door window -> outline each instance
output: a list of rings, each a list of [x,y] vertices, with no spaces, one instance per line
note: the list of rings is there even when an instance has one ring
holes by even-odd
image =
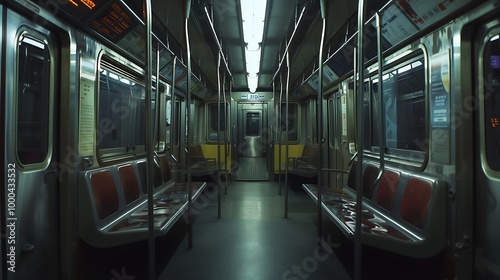
[[[246,115],[246,128],[245,135],[248,136],[259,136],[261,128],[260,127],[260,117],[258,112],[247,112]]]
[[[499,35],[497,35],[492,37],[486,45],[484,50],[483,59],[484,83],[483,82],[484,90],[484,105],[485,153],[488,164],[494,171],[500,171],[500,44]]]
[[[49,147],[49,110],[50,103],[51,61],[48,47],[42,40],[26,35],[24,35],[19,38],[17,53],[18,53],[17,62],[18,68],[17,77],[17,155],[20,163],[24,165],[44,162],[48,155]]]

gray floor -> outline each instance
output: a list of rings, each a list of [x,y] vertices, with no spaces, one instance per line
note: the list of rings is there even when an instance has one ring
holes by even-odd
[[[278,184],[267,182],[230,182],[227,195],[222,198],[222,218],[217,220],[217,198],[212,197],[209,203],[199,205],[200,213],[194,225],[194,249],[187,250],[187,235],[182,241],[159,278],[172,280],[193,279],[241,280],[270,279],[312,279],[316,280],[331,279],[339,280],[351,279],[330,248],[323,251],[318,251],[316,240],[316,229],[314,222],[316,215],[316,206],[308,196],[300,190],[289,190],[289,219],[284,219],[284,197],[278,195]],[[204,193],[205,197],[213,196],[209,193]]]
[[[237,180],[242,181],[240,180],[249,181],[260,181],[265,180],[266,182],[269,178],[267,167],[267,157],[240,157],[238,161],[239,167],[237,171]]]

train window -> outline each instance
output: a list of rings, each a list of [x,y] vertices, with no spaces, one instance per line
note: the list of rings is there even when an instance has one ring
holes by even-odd
[[[166,103],[166,111],[165,115],[166,121],[166,143],[168,144],[170,143],[171,125],[171,116],[172,106],[172,102],[171,100],[167,100]]]
[[[370,140],[374,138],[370,136],[372,131],[371,128],[370,116],[372,115],[371,112],[372,107],[370,107],[370,101],[369,82],[365,82],[364,85],[363,105],[364,125],[364,140],[363,145],[364,149],[370,150],[372,145],[371,141]]]
[[[209,141],[213,141],[217,140],[218,122],[219,117],[218,116],[218,103],[208,103],[208,116],[207,120],[208,124],[207,127],[208,131],[207,132],[207,136]],[[221,103],[220,110],[220,129],[222,132],[226,132],[227,121],[225,113],[229,113],[229,107],[228,103]]]
[[[180,101],[176,100],[175,102],[174,111],[175,120],[174,127],[174,133],[173,131],[174,137],[174,145],[177,146],[179,145],[180,141],[180,131],[181,125],[180,127],[181,120],[180,122],[181,112]]]
[[[328,112],[328,124],[329,146],[332,148],[337,148],[341,145],[342,139],[344,135],[344,129],[346,129],[346,119],[342,119],[346,116],[345,108],[343,107],[346,97],[337,92],[332,95],[328,100],[328,104],[327,108]]]
[[[279,117],[278,122],[279,123],[278,128],[278,132],[285,132],[287,123],[288,121],[288,141],[298,141],[298,135],[299,113],[299,107],[297,103],[288,103],[288,119],[286,116],[286,103],[281,103],[277,113]]]
[[[332,149],[334,147],[336,138],[335,140],[336,135],[335,134],[336,130],[335,124],[336,126],[335,119],[335,104],[333,99],[329,99],[328,102],[328,122],[329,145]]]
[[[103,63],[99,78],[98,117],[98,123],[97,140],[100,157],[111,157],[126,154],[136,155],[138,153],[145,151],[146,113],[145,87],[140,82],[140,78],[121,70],[114,71],[106,67],[107,63]],[[153,123],[155,114],[151,111]],[[155,103],[153,98],[153,108]],[[155,96],[154,91],[152,96]]]
[[[51,63],[50,55],[48,47],[44,42],[29,36],[21,36],[18,43],[18,50],[17,95],[17,155],[20,163],[24,165],[44,162],[48,155],[49,147],[49,135],[50,131],[49,122],[50,101]]]
[[[484,109],[485,153],[488,164],[490,168],[496,171],[500,171],[500,35],[495,35],[487,43],[484,50],[483,64],[484,78]]]
[[[417,143],[424,143],[426,123],[425,106],[425,71],[423,57],[413,62],[404,64],[394,69],[384,72],[382,81],[383,91],[383,111],[380,110],[380,98],[378,82],[376,78],[373,79],[370,91],[371,98],[365,95],[365,124],[369,124],[370,128],[365,127],[365,131],[370,133],[371,147],[379,147],[379,132],[385,133],[384,137],[385,141],[384,146],[389,154],[398,150],[424,151],[424,147]],[[379,117],[382,112],[382,124],[380,124]]]
[[[261,132],[261,122],[260,113],[256,112],[249,112],[247,113],[246,114],[246,125],[245,136],[259,136]]]
[[[217,103],[212,103],[208,105],[209,107],[209,117],[208,119],[211,130],[217,131],[218,129],[217,125],[218,113],[218,108]],[[225,103],[225,109],[223,103],[221,103],[220,110],[220,130],[225,132],[226,128],[226,117],[224,113],[224,112],[228,112],[228,105],[229,104]]]

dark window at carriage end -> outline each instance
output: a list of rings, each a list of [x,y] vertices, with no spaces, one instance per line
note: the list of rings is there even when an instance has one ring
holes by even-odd
[[[485,153],[488,164],[493,170],[500,171],[500,43],[499,36],[497,35],[492,37],[485,47],[483,60],[484,64],[483,68],[484,72],[484,111],[485,133],[484,137],[485,141]]]
[[[49,116],[50,88],[50,54],[47,45],[40,41],[30,37],[22,36],[18,43],[17,102],[17,152],[18,158],[21,164],[32,164],[44,162],[47,157],[49,145]]]
[[[259,136],[261,132],[261,123],[260,114],[256,112],[248,112],[250,113],[246,113],[246,123],[245,136]]]

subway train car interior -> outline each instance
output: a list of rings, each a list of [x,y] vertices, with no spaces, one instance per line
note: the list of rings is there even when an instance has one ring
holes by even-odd
[[[392,279],[500,280],[500,216],[500,0],[7,0],[0,2],[0,98],[2,162],[0,175],[1,225],[0,279],[94,280],[271,279],[291,280]]]

